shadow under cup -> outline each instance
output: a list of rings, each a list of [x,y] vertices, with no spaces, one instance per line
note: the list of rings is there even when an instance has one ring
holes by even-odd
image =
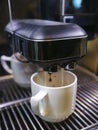
[[[57,72],[56,72],[49,74],[48,72],[44,71],[38,73],[34,73],[31,77],[31,90],[32,94],[31,101],[31,107],[34,113],[36,114],[43,119],[50,122],[58,122],[62,121],[67,118],[74,112],[76,99],[77,85],[77,76],[71,72],[70,71],[66,71],[63,69],[62,69]],[[35,103],[36,105],[36,106],[34,105]]]

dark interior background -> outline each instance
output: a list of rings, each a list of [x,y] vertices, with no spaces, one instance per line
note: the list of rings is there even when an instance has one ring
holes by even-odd
[[[48,0],[50,1],[43,0],[39,1],[41,0],[10,0],[11,4],[12,18],[15,19],[20,19],[35,18],[40,19],[38,18],[45,19],[49,19],[54,20],[54,15],[56,15],[57,11],[55,13],[55,10],[57,10],[58,6],[57,6],[60,1],[61,0]],[[10,20],[9,16],[8,1],[9,0],[0,0],[0,56],[3,55],[11,56],[12,54],[11,49],[10,45],[11,46],[7,39],[6,32],[4,31],[5,27]],[[0,63],[0,75],[3,75],[8,74],[2,67]],[[55,4],[56,3],[58,4]]]
[[[42,19],[56,20],[56,21],[60,20],[60,4],[61,0],[10,0],[11,2],[12,18],[15,19],[35,18]],[[6,34],[4,30],[5,27],[10,20],[9,18],[8,1],[9,0],[0,0],[0,56],[3,55],[11,56],[10,55],[12,54],[10,46],[11,46],[6,37]],[[77,13],[75,14],[88,13],[98,13],[98,0],[82,0],[82,6],[79,8],[74,8],[72,4],[72,0],[66,0],[65,7],[65,14],[72,14]],[[0,63],[0,75],[4,75],[7,74],[3,69]],[[90,26],[90,28],[92,32],[92,28]]]

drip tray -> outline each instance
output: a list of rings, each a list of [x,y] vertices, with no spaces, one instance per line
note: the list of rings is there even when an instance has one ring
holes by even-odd
[[[31,91],[29,87],[29,89],[24,89],[19,86],[14,82],[13,78],[5,78],[1,80],[0,81],[0,104],[2,104],[6,106],[4,108],[0,110],[0,114],[1,128],[3,130],[46,130],[84,130],[88,129],[93,130],[95,126],[97,129],[98,121],[98,84],[97,77],[83,68],[82,68],[78,66],[73,72],[78,76],[78,89],[76,103],[76,108],[74,112],[69,118],[62,122],[58,123],[50,123],[46,122],[33,114],[33,113],[30,106],[29,100],[28,100],[31,95]],[[14,105],[10,105],[8,108],[6,105],[6,103],[10,103],[12,100],[14,103]],[[19,100],[24,100],[24,102],[17,103],[15,102]]]

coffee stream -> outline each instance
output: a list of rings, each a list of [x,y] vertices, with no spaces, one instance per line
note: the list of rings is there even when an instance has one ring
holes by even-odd
[[[47,83],[50,82],[50,87],[55,87],[55,86],[59,86],[60,87],[64,85],[64,75],[63,75],[63,69],[60,70],[59,68],[57,72],[50,72],[49,70],[48,72],[44,73],[44,76],[42,76],[42,78],[41,78],[41,75],[38,75],[38,78],[40,82],[46,86],[48,86],[49,84]],[[57,81],[55,82],[56,79]],[[49,81],[47,82],[47,80]],[[59,72],[57,73],[57,72]],[[47,75],[47,74],[49,74]],[[51,83],[53,83],[51,84]],[[54,74],[53,74],[54,73]],[[49,77],[48,76],[49,76]],[[52,85],[52,86],[51,86]]]
[[[48,73],[50,77],[49,78],[49,82],[52,82],[51,74],[53,73]]]
[[[64,69],[62,68],[60,68],[56,71],[59,73],[54,74],[53,78],[52,76],[53,72],[48,72],[49,76],[49,82],[54,82],[52,87],[57,86],[62,87],[60,86],[64,86]],[[57,80],[56,83],[52,80]]]

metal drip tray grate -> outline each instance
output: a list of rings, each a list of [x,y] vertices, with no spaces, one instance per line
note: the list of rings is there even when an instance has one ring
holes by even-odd
[[[0,100],[0,104],[3,103],[10,102],[11,101],[18,100],[30,97],[31,95],[31,93],[30,88],[26,89],[27,88],[22,88],[15,83],[13,79],[13,78],[9,79],[3,80],[0,82],[0,93],[2,93],[1,96]]]
[[[16,104],[13,105],[9,107],[5,107],[5,108],[0,110],[0,114],[1,128],[3,130],[44,130],[81,130],[92,129],[90,128],[98,125],[98,83],[96,79],[91,75],[83,71],[79,70],[77,70],[76,73],[79,77],[78,83],[79,81],[77,96],[76,104],[76,108],[73,114],[67,119],[66,120],[59,123],[50,123],[46,122],[33,114],[32,109],[31,111],[30,103],[27,101]],[[0,102],[1,104],[4,103],[14,100],[22,99],[23,98],[27,98],[31,95],[30,90],[31,89],[23,89],[18,86],[14,83],[13,79],[9,79],[5,81],[5,80],[0,81],[0,91],[4,92],[3,93],[1,97]]]

